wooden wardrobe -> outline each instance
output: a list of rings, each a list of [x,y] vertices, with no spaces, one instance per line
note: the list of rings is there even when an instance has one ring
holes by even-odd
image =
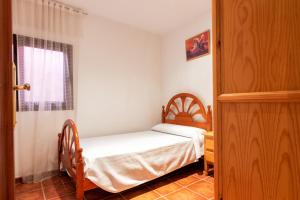
[[[213,0],[212,6],[213,10],[214,98],[214,120],[216,160],[215,167],[215,199],[232,200],[300,200],[300,0]]]

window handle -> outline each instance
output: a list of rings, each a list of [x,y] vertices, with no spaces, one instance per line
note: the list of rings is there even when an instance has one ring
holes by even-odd
[[[16,121],[16,92],[14,92],[14,91],[21,90],[25,90],[29,91],[31,87],[30,84],[26,83],[22,85],[15,85],[16,81],[16,67],[14,63],[13,62],[13,67],[12,65],[13,71],[13,76],[12,78],[13,82],[13,127],[15,128],[17,122]]]
[[[26,83],[22,85],[16,85],[12,88],[15,90],[25,90],[29,91],[31,88],[30,84],[28,83]]]
[[[16,121],[16,92],[13,92],[13,97],[14,95],[13,100],[13,127],[15,128],[17,122]],[[13,88],[14,91],[25,90],[29,91],[31,87],[30,84],[26,83],[27,84],[19,85],[14,85]]]

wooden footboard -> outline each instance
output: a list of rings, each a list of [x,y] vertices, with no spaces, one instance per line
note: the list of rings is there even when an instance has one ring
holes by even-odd
[[[74,122],[70,119],[65,121],[63,126],[62,131],[58,136],[58,162],[59,170],[62,168],[66,170],[76,184],[76,200],[82,200],[84,195],[84,191],[98,187],[90,181],[84,177],[84,167],[82,155],[82,149],[80,146],[78,133],[77,128]]]

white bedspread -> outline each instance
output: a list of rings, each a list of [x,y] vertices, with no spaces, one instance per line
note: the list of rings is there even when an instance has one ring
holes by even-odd
[[[90,138],[82,139],[80,140],[83,151],[83,156],[85,164],[85,177],[87,178],[104,190],[115,193],[131,188],[166,174],[198,160],[203,154],[203,136],[198,133],[198,140],[193,137],[180,136],[171,134],[154,131],[146,131],[144,132],[139,132]],[[200,143],[195,147],[195,141]],[[195,148],[201,148],[199,150],[195,151]]]

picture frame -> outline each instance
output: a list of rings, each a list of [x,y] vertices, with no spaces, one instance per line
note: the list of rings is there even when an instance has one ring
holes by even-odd
[[[210,30],[207,30],[190,38],[185,41],[186,57],[187,61],[193,60],[206,55],[210,54]]]

